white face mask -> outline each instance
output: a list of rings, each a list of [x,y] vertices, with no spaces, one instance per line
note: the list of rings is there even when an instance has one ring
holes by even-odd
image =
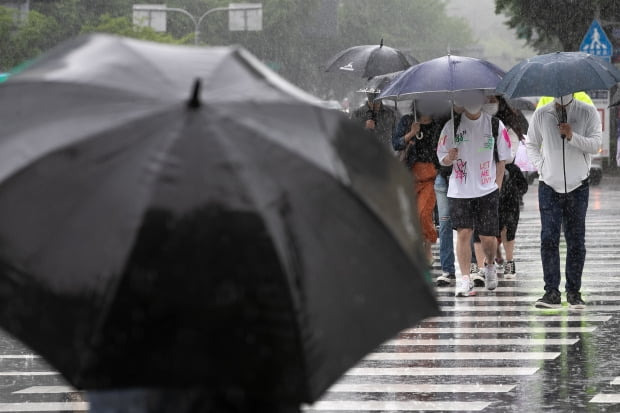
[[[498,111],[499,104],[497,103],[487,103],[483,105],[482,110],[483,111],[490,115],[495,115]]]
[[[568,94],[561,97],[555,97],[554,99],[555,103],[566,106],[567,105],[572,102],[573,98],[573,96],[572,94]]]
[[[470,103],[465,105],[464,104],[464,109],[470,114],[474,115],[480,113],[483,107],[483,104],[480,104]]]

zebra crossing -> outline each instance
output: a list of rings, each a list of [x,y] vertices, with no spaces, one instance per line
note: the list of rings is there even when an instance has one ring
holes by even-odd
[[[454,287],[435,288],[442,313],[403,331],[378,347],[351,369],[315,403],[304,407],[305,412],[405,412],[428,411],[538,412],[549,411],[620,411],[620,342],[616,338],[620,323],[620,263],[620,233],[609,223],[620,222],[620,212],[614,209],[620,202],[620,191],[608,184],[592,188],[587,228],[587,254],[582,291],[588,306],[584,311],[567,308],[543,310],[534,308],[533,303],[542,293],[542,270],[539,257],[539,228],[535,184],[528,191],[517,237],[516,261],[518,276],[513,281],[501,277],[499,286],[493,293],[480,288],[476,297],[454,298]],[[80,412],[89,410],[84,395],[71,387],[39,357],[11,339],[0,334],[0,412]],[[560,252],[565,257],[565,245]]]
[[[517,237],[515,256],[518,277],[513,280],[500,277],[499,287],[493,293],[479,287],[475,297],[454,297],[454,286],[436,288],[436,296],[441,309],[441,316],[427,319],[385,342],[348,372],[315,403],[305,408],[306,412],[354,412],[475,411],[604,411],[620,400],[620,365],[608,362],[605,366],[605,374],[613,374],[614,381],[597,371],[611,348],[604,345],[611,342],[620,323],[616,314],[620,309],[620,272],[619,259],[620,233],[609,223],[620,214],[612,209],[620,203],[620,194],[607,186],[593,187],[588,215],[586,242],[588,250],[581,293],[588,304],[586,310],[572,310],[565,305],[559,309],[537,309],[532,305],[543,293],[542,270],[540,262],[539,220],[537,200],[537,186],[533,185],[526,196]],[[563,263],[567,248],[562,241],[561,254]],[[440,272],[437,264],[435,276]]]

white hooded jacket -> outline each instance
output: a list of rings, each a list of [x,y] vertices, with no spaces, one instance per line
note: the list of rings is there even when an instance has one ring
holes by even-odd
[[[595,107],[586,103],[573,99],[572,103],[566,106],[567,121],[571,126],[573,131],[571,140],[561,138],[558,126],[559,122],[559,115],[556,111],[556,106],[553,102],[537,109],[534,113],[530,122],[526,142],[528,158],[537,169],[539,174],[539,180],[550,186],[558,193],[571,192],[582,184],[582,181],[588,177],[591,164],[591,155],[597,153],[601,145],[602,139],[602,133],[600,117]]]

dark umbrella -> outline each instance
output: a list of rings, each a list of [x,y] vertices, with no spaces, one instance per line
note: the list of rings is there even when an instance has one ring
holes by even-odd
[[[453,100],[456,93],[464,91],[477,90],[482,90],[488,93],[492,93],[505,72],[500,68],[486,60],[452,55],[448,55],[418,64],[406,70],[393,80],[379,95],[380,99],[408,100],[423,97],[430,97],[437,99]],[[452,117],[454,112],[449,110]]]
[[[414,58],[409,57],[399,50],[383,45],[383,38],[380,45],[363,45],[351,47],[338,53],[328,60],[325,66],[325,72],[341,72],[350,73],[359,77],[367,78],[371,78],[375,76],[407,69],[411,66],[412,62],[416,62]]]
[[[503,94],[508,98],[531,96],[548,96],[559,97],[583,90],[604,89],[609,89],[620,81],[620,71],[610,63],[598,57],[582,52],[556,52],[530,58],[523,61],[514,66],[505,76],[497,87],[497,92]],[[561,105],[560,122],[566,122],[567,117],[565,108]],[[565,143],[563,139],[562,143],[564,148]],[[567,166],[564,165],[564,173]]]
[[[585,90],[609,89],[620,81],[620,71],[611,64],[601,58],[582,52],[556,52],[550,54],[538,55],[520,62],[507,72],[497,87],[497,92],[502,94],[509,98],[532,96],[551,96],[558,97]]]
[[[388,87],[381,92],[379,98],[394,98],[400,100],[412,99],[424,95],[432,95],[438,98],[443,97],[447,99],[453,98],[455,92],[473,90],[483,90],[492,94],[504,73],[503,69],[485,60],[460,56],[448,55],[418,64],[406,70],[390,83]]]
[[[404,72],[402,70],[400,71],[375,76],[368,80],[364,88],[358,90],[358,92],[369,93],[375,93],[379,94],[383,90],[396,78]]]
[[[240,391],[266,400],[313,401],[346,370],[383,341],[438,310],[424,275],[425,267],[408,173],[381,145],[338,112],[319,107],[321,102],[282,80],[243,49],[170,46],[103,35],[93,35],[66,42],[0,86],[0,324],[46,358],[72,384],[80,388],[165,387],[197,386],[235,394]]]

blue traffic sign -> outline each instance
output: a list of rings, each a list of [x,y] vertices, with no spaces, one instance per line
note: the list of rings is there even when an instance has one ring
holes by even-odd
[[[610,41],[599,22],[597,20],[593,20],[580,45],[580,51],[582,51],[594,55],[606,58],[610,58],[613,53],[613,47]]]

